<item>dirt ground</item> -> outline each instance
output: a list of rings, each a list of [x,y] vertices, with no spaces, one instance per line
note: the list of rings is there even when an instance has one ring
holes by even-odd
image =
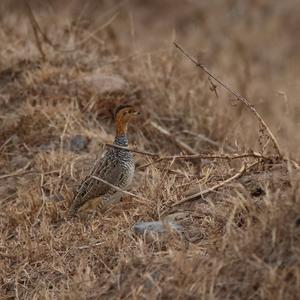
[[[300,108],[300,41],[298,37],[300,25],[300,6],[298,0],[200,1],[193,0],[115,1],[32,1],[2,0],[0,4],[0,280],[0,299],[296,299],[300,298],[300,177],[296,162],[300,160],[299,148]],[[68,219],[67,214],[76,187],[97,158],[114,139],[113,110],[120,104],[131,104],[141,111],[142,117],[131,124],[129,130],[130,147],[162,156],[202,154],[215,157],[161,160],[135,152],[136,171],[133,183],[129,191],[137,196],[125,195],[121,202],[96,212],[94,216]],[[240,101],[189,61],[174,45],[175,41],[225,83],[248,99],[262,117],[277,140],[280,148],[280,156],[268,134],[251,111]],[[182,233],[168,232],[157,235],[137,235],[132,228],[138,222],[157,221],[167,217],[185,228]],[[174,205],[189,195],[211,188],[214,190],[197,199]],[[247,157],[231,158],[247,152]]]

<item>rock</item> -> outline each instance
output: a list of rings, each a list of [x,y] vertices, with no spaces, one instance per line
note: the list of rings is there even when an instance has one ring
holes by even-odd
[[[86,83],[93,89],[96,94],[100,94],[109,93],[120,92],[125,91],[128,86],[128,84],[121,76],[117,75],[110,75],[104,74],[99,71],[95,71],[95,72],[82,78],[82,81]]]
[[[70,140],[70,150],[75,152],[85,150],[87,146],[89,141],[87,137],[80,135],[74,135]]]
[[[172,222],[152,221],[154,222],[141,222],[134,224],[132,228],[135,233],[138,234],[142,235],[146,233],[154,233],[161,234],[166,232],[169,230],[174,231],[179,233],[183,231],[184,227],[174,222],[173,222]]]

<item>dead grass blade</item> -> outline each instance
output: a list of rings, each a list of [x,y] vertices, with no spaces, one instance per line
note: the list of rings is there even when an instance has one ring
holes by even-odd
[[[27,12],[30,23],[33,30],[37,47],[40,53],[41,57],[43,61],[46,61],[46,55],[44,51],[43,52],[42,44],[39,37],[38,33],[40,32],[41,33],[43,38],[45,38],[34,16],[31,8],[27,0],[22,0],[24,1],[24,5]]]
[[[87,32],[88,36],[82,40],[71,49],[61,49],[59,44],[55,44],[52,42],[41,28],[39,24],[34,16],[32,9],[27,0],[23,0],[30,20],[31,25],[33,29],[38,49],[41,54],[43,61],[47,60],[46,59],[46,56],[43,50],[41,42],[38,35],[39,33],[41,36],[43,41],[55,50],[63,53],[67,53],[76,51],[82,45],[83,45],[89,40],[94,38],[96,34],[108,27],[116,18],[119,14],[118,10],[126,1],[122,1],[114,7],[114,11],[116,11],[108,20],[93,32]]]
[[[17,176],[22,176],[29,173],[36,173],[33,171],[26,171],[31,164],[31,162],[28,162],[24,167],[14,172],[9,174],[5,174],[0,176],[0,180],[3,179],[4,179]]]

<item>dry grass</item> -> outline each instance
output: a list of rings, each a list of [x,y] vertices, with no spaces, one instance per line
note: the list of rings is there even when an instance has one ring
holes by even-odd
[[[42,60],[30,22],[21,1],[0,1],[0,122],[1,126],[0,139],[0,299],[297,299],[300,292],[300,223],[299,172],[288,163],[279,161],[265,161],[248,170],[239,178],[200,199],[177,206],[172,205],[200,187],[204,190],[229,178],[239,171],[243,163],[252,164],[257,158],[245,158],[233,160],[166,160],[151,164],[154,158],[136,154],[138,168],[131,192],[141,197],[126,196],[122,202],[88,220],[67,221],[66,215],[72,196],[72,191],[96,157],[113,138],[112,111],[117,104],[125,101],[140,107],[144,117],[130,128],[130,142],[139,149],[165,155],[188,154],[174,138],[189,146],[195,152],[218,156],[225,153],[256,151],[266,156],[275,154],[272,145],[251,114],[239,103],[218,86],[216,93],[206,75],[201,73],[176,50],[172,42],[176,39],[213,71],[251,101],[270,126],[286,156],[299,160],[299,82],[300,64],[298,30],[300,23],[297,0],[279,1],[177,1],[131,1],[127,2],[107,1],[73,1],[63,4],[59,1],[30,1],[31,5],[40,26],[53,45],[39,39],[46,58]],[[155,220],[173,212],[185,229],[183,236],[171,234],[151,239],[134,235],[131,228],[136,222]],[[84,137],[86,145],[77,149],[72,144],[76,135]],[[169,131],[169,137],[150,125],[152,121]],[[54,201],[59,193],[65,196],[63,201]]]

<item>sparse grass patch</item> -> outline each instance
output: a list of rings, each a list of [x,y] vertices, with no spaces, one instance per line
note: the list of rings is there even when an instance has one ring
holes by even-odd
[[[226,159],[172,159],[155,162],[157,158],[136,154],[137,168],[131,192],[139,197],[124,196],[121,202],[102,211],[98,210],[93,217],[70,220],[66,216],[76,185],[114,137],[112,114],[115,107],[122,102],[133,104],[141,110],[143,118],[129,128],[130,146],[163,156],[177,154],[206,153],[218,156],[255,151],[267,156],[274,153],[266,134],[260,131],[256,120],[234,99],[218,87],[216,92],[207,77],[183,59],[173,46],[174,36],[216,74],[249,98],[266,121],[278,139],[285,156],[298,160],[299,95],[299,40],[294,37],[299,22],[297,1],[241,2],[154,1],[142,3],[134,0],[129,3],[105,1],[73,1],[67,4],[52,0],[47,4],[30,1],[36,19],[53,44],[41,41],[46,60],[42,61],[30,24],[18,1],[3,1],[0,5],[0,174],[0,299],[297,299],[299,294],[300,262],[300,222],[299,171],[288,161],[261,159],[260,163],[242,173],[238,178],[198,199],[176,206],[172,205],[191,193],[212,187],[236,174],[244,163],[251,164],[258,158]],[[139,221],[153,221],[170,218],[185,228],[183,233],[170,233],[160,236],[137,236],[131,228]]]

